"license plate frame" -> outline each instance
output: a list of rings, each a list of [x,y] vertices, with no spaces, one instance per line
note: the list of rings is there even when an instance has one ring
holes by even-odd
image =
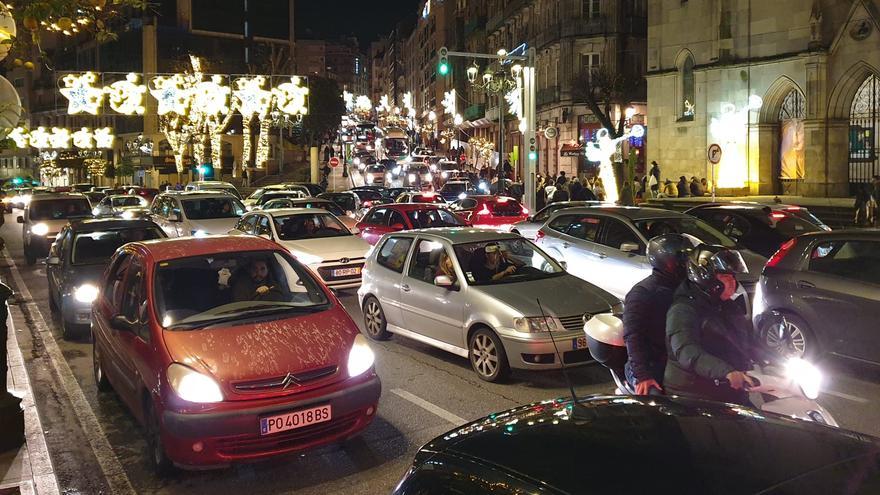
[[[572,339],[572,350],[579,350],[586,349],[588,346],[586,336],[580,336]]]
[[[344,277],[348,276],[361,275],[362,269],[361,267],[352,267],[348,268],[340,268],[331,270],[331,277]]]
[[[332,420],[332,407],[329,403],[320,406],[292,411],[274,415],[264,416],[259,419],[260,432],[261,436],[271,435],[317,424],[328,422]]]

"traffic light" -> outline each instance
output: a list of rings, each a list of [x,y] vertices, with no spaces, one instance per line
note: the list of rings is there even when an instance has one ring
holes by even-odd
[[[448,56],[448,48],[444,46],[439,49],[438,55],[439,53],[438,73],[442,76],[448,75],[450,69],[449,65]]]
[[[528,159],[533,161],[537,159],[536,140],[533,136],[530,140],[530,145],[528,155]]]

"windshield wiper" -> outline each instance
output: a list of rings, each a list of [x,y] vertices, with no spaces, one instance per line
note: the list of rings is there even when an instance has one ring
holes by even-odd
[[[190,330],[204,328],[247,318],[258,316],[267,316],[276,313],[296,312],[297,313],[313,313],[323,310],[327,304],[319,304],[321,305],[303,306],[279,306],[275,305],[267,307],[245,310],[227,316],[212,318],[174,325],[168,330]]]

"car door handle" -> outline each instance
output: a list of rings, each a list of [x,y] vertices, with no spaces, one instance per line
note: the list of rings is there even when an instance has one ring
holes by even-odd
[[[609,256],[605,253],[601,252],[597,252],[596,255],[596,256],[601,259],[605,259]]]
[[[400,288],[401,288],[402,291],[406,292],[410,292],[411,290],[410,286],[406,284],[402,284]]]
[[[568,248],[572,245],[571,244],[567,242],[563,242],[563,246],[564,248]]]
[[[805,289],[811,289],[817,287],[814,283],[802,280],[799,280],[797,284],[798,288]]]

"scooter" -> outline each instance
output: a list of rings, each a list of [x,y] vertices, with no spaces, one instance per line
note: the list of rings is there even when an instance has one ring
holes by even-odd
[[[791,358],[782,365],[767,362],[757,364],[747,374],[756,380],[756,386],[749,388],[750,399],[758,410],[796,418],[836,427],[840,426],[829,412],[816,401],[820,393],[822,381],[822,373],[818,368],[808,361],[798,358]],[[609,313],[584,316],[584,330],[590,352],[593,358],[609,370],[616,386],[616,395],[635,395],[635,391],[625,380],[624,367],[628,357],[623,337],[623,324],[619,317]],[[725,380],[715,380],[717,386],[726,385]]]

